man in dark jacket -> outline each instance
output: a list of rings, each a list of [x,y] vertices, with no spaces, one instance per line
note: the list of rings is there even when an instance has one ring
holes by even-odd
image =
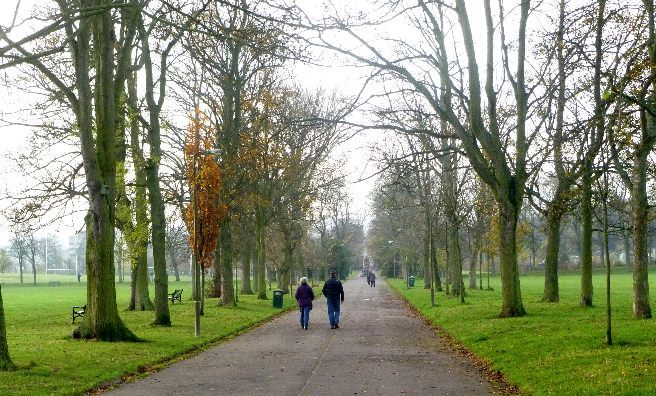
[[[331,329],[335,329],[339,328],[340,302],[344,302],[344,293],[342,284],[336,277],[336,272],[330,272],[330,278],[324,284],[322,291],[323,295],[326,296],[329,321],[330,321]]]

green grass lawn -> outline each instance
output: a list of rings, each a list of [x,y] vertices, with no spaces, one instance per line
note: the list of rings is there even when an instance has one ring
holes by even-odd
[[[594,308],[585,308],[579,306],[579,275],[570,273],[560,276],[560,303],[540,303],[544,284],[543,276],[527,275],[521,277],[522,297],[528,315],[520,318],[497,319],[501,305],[500,281],[498,277],[490,279],[494,291],[469,290],[465,305],[457,299],[447,297],[442,293],[436,293],[436,307],[430,307],[430,291],[422,288],[424,280],[417,280],[416,287],[409,290],[401,280],[387,281],[427,318],[455,338],[490,365],[493,370],[501,371],[510,382],[518,386],[527,394],[580,395],[612,394],[637,395],[656,395],[656,319],[635,321],[631,317],[632,276],[628,273],[613,274],[612,282],[613,346],[606,346],[605,276],[601,274],[594,274]],[[651,307],[656,309],[652,290]],[[651,280],[656,277],[656,273],[650,273]]]
[[[240,332],[278,314],[280,310],[272,308],[271,291],[267,301],[260,301],[253,296],[239,295],[239,306],[235,308],[218,307],[215,299],[206,299],[206,312],[201,321],[201,338],[194,337],[194,303],[189,300],[191,289],[189,282],[171,282],[168,289],[184,289],[182,304],[170,305],[172,327],[152,327],[153,312],[132,312],[124,311],[129,299],[129,284],[117,284],[117,301],[121,316],[129,328],[146,342],[136,343],[112,343],[72,340],[71,334],[74,327],[71,323],[71,310],[73,305],[83,305],[86,300],[86,284],[69,283],[62,278],[61,286],[4,284],[2,288],[10,356],[19,369],[11,372],[0,372],[0,395],[79,394],[121,377],[146,371],[157,365]],[[284,308],[295,306],[294,299],[284,295]]]

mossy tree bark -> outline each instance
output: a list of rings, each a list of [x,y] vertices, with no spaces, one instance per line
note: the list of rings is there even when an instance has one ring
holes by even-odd
[[[165,209],[160,186],[159,167],[162,159],[160,113],[165,99],[167,59],[168,54],[178,40],[179,36],[167,45],[161,56],[159,75],[157,81],[159,85],[159,96],[155,98],[155,78],[153,74],[153,64],[151,57],[149,38],[150,36],[141,19],[139,29],[142,53],[144,60],[145,81],[146,93],[145,97],[149,115],[147,127],[147,139],[150,149],[150,155],[145,164],[146,183],[150,206],[152,245],[154,274],[155,294],[154,298],[155,312],[154,325],[171,326],[171,321],[168,300],[168,277],[166,261],[166,224]]]
[[[147,248],[149,240],[149,224],[146,191],[146,179],[144,167],[145,161],[141,147],[141,131],[138,120],[136,74],[131,72],[127,79],[127,116],[130,135],[130,149],[135,177],[134,197],[132,201],[128,200],[125,182],[125,168],[117,167],[119,174],[118,181],[119,196],[117,213],[117,223],[121,224],[121,228],[125,235],[132,272],[131,284],[132,290],[128,310],[150,311],[154,309],[154,305],[150,297],[148,283],[147,254]],[[125,146],[119,152],[120,163],[125,162],[126,152]],[[119,138],[123,134],[119,128]]]
[[[548,302],[559,302],[558,261],[560,242],[560,235],[561,218],[557,213],[549,212],[547,219],[547,243],[545,263],[545,276],[543,301]]]
[[[499,220],[498,224],[499,242],[499,256],[501,264],[501,274],[503,303],[502,308],[501,317],[509,317],[524,316],[526,313],[522,302],[519,275],[517,260],[517,250],[516,235],[521,203],[516,201],[503,201],[499,203]]]
[[[581,205],[580,209],[582,225],[582,248],[580,260],[581,260],[581,289],[580,306],[592,306],[593,300],[592,267],[592,173],[592,164],[590,160],[585,162],[581,183]]]
[[[221,285],[221,305],[226,306],[236,306],[232,272],[233,266],[233,252],[231,228],[231,222],[229,218],[225,218],[227,219],[222,223],[220,235],[221,247],[221,256],[223,279]]]
[[[252,251],[252,247],[250,243],[246,243],[246,245],[243,251],[242,266],[242,281],[241,294],[253,294],[253,290],[251,282],[251,273]]]
[[[278,219],[278,225],[283,236],[283,264],[281,269],[280,286],[284,293],[292,293],[290,286],[293,280],[291,278],[294,267],[294,259],[298,256],[297,251],[303,237],[303,230],[297,219],[301,219],[303,210],[297,205],[304,193],[298,193],[302,190],[298,186],[290,183],[286,188],[288,194],[287,201],[291,207],[281,209],[283,213]],[[300,181],[305,178],[299,178]],[[295,268],[302,268],[298,266]]]
[[[436,247],[435,238],[436,233],[432,231],[430,240],[431,246],[431,250],[432,254],[431,255],[433,279],[435,286],[434,286],[436,291],[442,291],[442,283],[440,275],[439,270],[437,259]]]
[[[238,152],[240,140],[242,118],[243,73],[245,73],[240,64],[240,56],[243,43],[240,38],[229,35],[225,39],[225,52],[226,58],[221,60],[223,62],[218,68],[221,78],[221,87],[223,91],[221,114],[222,126],[216,130],[216,143],[221,149],[222,186],[221,184],[220,204],[225,204],[227,208],[225,219],[220,226],[221,268],[223,275],[221,293],[221,305],[235,305],[235,297],[232,276],[232,272],[234,264],[232,234],[230,226],[234,203],[235,186],[239,177]],[[244,27],[247,18],[245,14],[241,20],[241,24],[230,28]]]
[[[293,250],[287,244],[283,249],[283,262],[279,272],[279,289],[283,290],[283,294],[288,294],[291,292],[290,287],[290,283],[293,255]]]
[[[559,287],[558,274],[561,227],[562,220],[571,199],[571,191],[581,171],[583,162],[574,163],[567,170],[563,158],[563,146],[565,141],[563,132],[564,126],[564,115],[567,97],[566,96],[567,65],[568,59],[565,38],[566,10],[565,0],[561,0],[559,6],[559,25],[556,37],[556,46],[555,50],[558,70],[557,77],[556,123],[553,138],[553,154],[554,168],[556,175],[556,183],[554,196],[548,204],[543,214],[546,218],[547,238],[545,265],[545,281],[543,301],[548,302],[559,302]],[[600,142],[595,142],[598,144],[593,144],[584,158],[594,157],[600,147]]]
[[[253,282],[252,288],[253,292],[259,291],[259,275],[258,260],[259,262],[258,255],[257,242],[257,238],[255,238],[255,243],[253,247],[251,247],[251,263]]]
[[[582,167],[581,192],[582,239],[581,248],[581,306],[592,306],[593,302],[592,267],[592,194],[593,170],[593,155],[589,155],[584,158]],[[595,54],[594,65],[593,94],[595,106],[594,115],[594,128],[591,132],[591,138],[586,134],[587,143],[600,142],[604,134],[605,124],[605,102],[602,98],[601,92],[602,76],[602,63],[604,51],[603,44],[603,31],[606,18],[605,13],[606,0],[599,0],[597,6],[597,14],[595,20]]]
[[[453,296],[464,297],[464,292],[462,270],[462,266],[461,251],[459,243],[459,229],[456,223],[449,222],[447,233],[448,253],[448,262],[451,284],[451,293]]]
[[[431,289],[431,262],[430,229],[427,229],[424,234],[423,241],[423,249],[422,256],[424,272],[424,289]],[[427,225],[430,227],[430,224]]]
[[[87,308],[85,318],[73,336],[84,338],[93,338],[104,341],[138,340],[136,336],[124,325],[118,314],[116,302],[114,263],[116,180],[116,137],[118,100],[116,96],[117,88],[125,83],[127,67],[125,60],[132,49],[137,15],[141,11],[134,1],[122,10],[122,19],[126,26],[116,67],[114,50],[117,46],[114,27],[113,4],[110,0],[89,0],[81,2],[82,9],[94,10],[90,15],[83,15],[76,36],[76,46],[72,49],[76,73],[76,85],[78,92],[76,112],[80,134],[81,148],[88,189],[89,211],[85,218],[87,234]],[[89,70],[92,63],[95,71],[95,91],[92,96],[91,81]],[[93,53],[93,63],[88,55]],[[95,121],[91,116],[95,109]]]
[[[631,190],[631,203],[633,230],[633,315],[634,319],[648,319],[652,317],[649,296],[648,268],[649,258],[647,249],[648,241],[647,233],[648,221],[647,176],[648,158],[656,143],[656,72],[653,67],[656,63],[656,30],[653,0],[643,0],[648,26],[648,35],[646,40],[649,63],[652,67],[650,71],[650,82],[649,89],[645,90],[645,98],[641,98],[644,104],[640,111],[641,129],[640,139],[634,150],[634,162],[631,174],[632,183]]]
[[[268,300],[266,290],[265,266],[266,254],[266,226],[265,215],[262,213],[257,213],[264,211],[263,208],[256,209],[256,229],[257,255],[258,299]]]
[[[222,260],[223,249],[221,247],[221,238],[220,235],[216,242],[215,255],[213,262],[213,283],[212,281],[213,289],[211,292],[211,296],[214,298],[221,298],[222,294],[223,273]]]
[[[469,269],[469,289],[477,289],[477,273],[476,275],[477,269],[477,259],[479,255],[477,251],[474,247],[474,243],[470,244],[470,256],[469,260],[470,264]]]
[[[48,79],[60,90],[62,97],[75,114],[80,142],[80,149],[87,186],[89,209],[85,219],[87,234],[87,309],[85,318],[74,332],[75,337],[94,338],[105,341],[132,340],[138,339],[125,327],[118,314],[115,296],[114,271],[114,251],[116,210],[116,155],[117,111],[122,96],[116,94],[125,83],[129,62],[129,53],[133,51],[136,28],[141,6],[137,0],[129,0],[119,9],[112,0],[81,0],[77,2],[57,2],[61,16],[74,69],[74,85],[63,81],[51,70],[19,44],[15,49],[37,70]],[[116,14],[120,25],[116,26]]]
[[[650,150],[645,150],[646,145],[642,145],[636,151],[634,157],[634,167],[632,173],[632,186],[631,195],[633,230],[633,257],[634,261],[633,270],[633,317],[636,319],[648,319],[652,317],[649,298],[647,239],[648,212],[647,189],[647,178],[646,174],[647,164],[647,160]],[[656,117],[643,115],[651,119],[648,123],[648,128],[656,129]],[[656,130],[652,130],[651,133],[656,138]]]
[[[159,162],[152,159],[152,152],[153,148],[151,144],[151,157],[148,162],[146,170],[147,178],[148,194],[150,203],[151,225],[152,238],[155,294],[154,298],[155,312],[154,325],[171,326],[171,321],[168,300],[168,275],[166,263],[165,238],[166,222],[164,210],[164,203],[162,197],[159,181]]]
[[[7,371],[13,369],[14,365],[10,357],[7,340],[6,333],[5,317],[4,312],[2,295],[1,284],[0,286],[0,371]]]

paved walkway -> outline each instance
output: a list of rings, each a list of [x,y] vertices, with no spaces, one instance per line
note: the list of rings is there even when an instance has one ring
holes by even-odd
[[[378,395],[410,394],[435,395],[480,395],[494,393],[495,389],[465,357],[454,355],[434,331],[419,318],[388,288],[380,275],[375,288],[368,287],[365,278],[352,279],[344,284],[346,300],[341,309],[340,329],[331,330],[327,319],[325,299],[315,301],[308,331],[301,330],[297,311],[286,314],[247,333],[210,349],[190,359],[173,364],[165,369],[139,381],[124,384],[108,393],[115,395],[339,395],[373,394]]]

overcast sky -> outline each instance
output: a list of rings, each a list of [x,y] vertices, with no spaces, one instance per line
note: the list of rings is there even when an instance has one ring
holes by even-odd
[[[369,147],[385,140],[384,131],[371,131],[357,136],[347,144],[339,148],[333,155],[337,158],[345,158],[348,175],[349,188],[353,201],[352,209],[359,214],[365,213],[369,204],[368,197],[376,178],[358,181],[372,175],[376,170],[375,164],[371,163]],[[361,76],[367,72],[361,68],[347,67],[333,54],[323,54],[324,63],[331,66],[321,66],[295,65],[294,70],[295,77],[301,84],[311,88],[321,87],[327,91],[335,90],[345,96],[356,94],[361,86]],[[7,160],[7,154],[16,153],[26,148],[29,129],[11,126],[0,127],[0,178],[4,181],[0,188],[8,188],[15,191],[31,181],[20,176],[12,169],[15,165]],[[2,118],[18,119],[18,116],[6,114],[21,108],[29,107],[29,98],[0,86],[0,94],[3,104],[0,109],[3,113]],[[481,46],[485,36],[481,2],[470,1],[466,3],[473,5],[469,9],[475,39],[480,49],[478,53],[479,63],[484,60],[485,50]],[[407,20],[389,23],[383,30],[374,30],[370,32],[372,40],[383,34],[412,41],[412,29],[408,29]],[[75,228],[79,228],[82,218],[70,218],[50,224],[45,231],[49,233],[71,234]],[[13,17],[13,10],[18,0],[2,0],[4,12],[0,13],[0,24],[6,26],[10,24]],[[373,10],[372,1],[363,0],[355,1],[337,0],[335,10],[344,11],[339,7],[356,7],[362,10]],[[311,15],[318,16],[324,11],[318,0],[303,0],[299,2]],[[31,13],[35,4],[48,4],[48,2],[33,0],[21,0],[21,7],[18,20]],[[0,246],[4,245],[8,237],[7,222],[0,217]],[[6,207],[6,202],[0,202],[0,207]]]
[[[338,148],[334,154],[336,158],[345,159],[349,183],[349,191],[353,198],[352,210],[360,214],[365,214],[368,204],[367,197],[375,179],[360,180],[369,176],[375,171],[369,160],[368,148],[376,138],[364,133],[351,140],[348,144]],[[28,139],[31,133],[28,128],[3,124],[0,127],[0,186],[3,191],[17,192],[33,181],[20,175],[15,169],[15,163],[8,159],[20,152],[27,153]],[[347,68],[334,65],[330,67],[299,65],[295,65],[294,72],[300,84],[312,89],[320,87],[328,91],[336,90],[343,95],[353,95],[358,88],[357,73]],[[29,119],[29,113],[17,113],[21,109],[30,109],[29,96],[0,84],[0,95],[2,102],[0,109],[0,118],[18,121]],[[80,215],[48,224],[39,234],[53,234],[65,238],[75,232],[82,223],[82,216]],[[0,15],[0,25],[9,26],[13,18],[13,11],[18,0],[2,0],[4,10]],[[34,0],[20,0],[20,8],[17,20],[19,21],[31,14],[35,4],[48,4]],[[8,224],[4,217],[0,217],[0,247],[8,245],[11,235]],[[30,29],[28,25],[23,28],[14,30],[12,37],[16,37]],[[6,208],[9,202],[4,198],[0,204],[0,208]]]

